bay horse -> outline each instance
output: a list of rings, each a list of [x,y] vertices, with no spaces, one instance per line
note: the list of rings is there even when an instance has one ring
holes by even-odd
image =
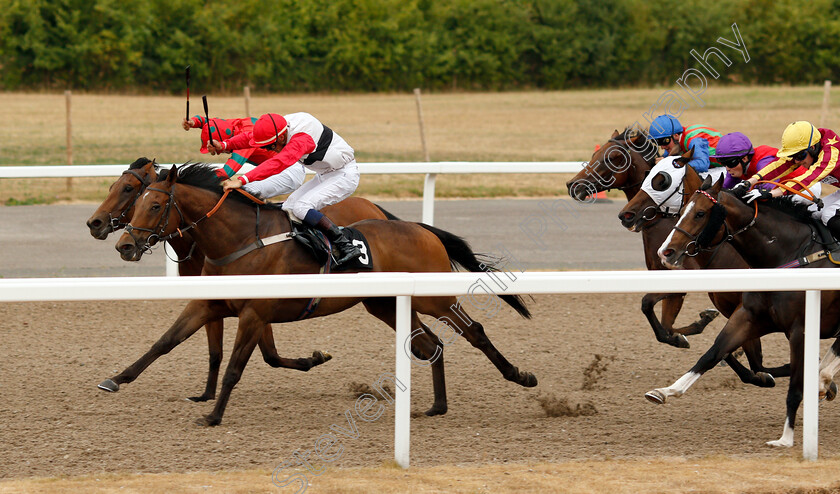
[[[821,252],[825,247],[814,240],[817,236],[810,223],[810,213],[806,204],[799,204],[784,198],[748,205],[722,188],[722,179],[713,184],[708,178],[701,183],[700,178],[692,169],[688,169],[685,184],[688,196],[679,221],[659,250],[659,255],[668,267],[679,267],[694,243],[701,248],[728,240],[752,268],[775,268],[814,252]],[[787,413],[782,436],[767,445],[792,447],[795,416],[802,399],[803,376],[805,292],[744,292],[742,303],[731,316],[711,347],[688,372],[669,387],[654,389],[644,396],[653,403],[662,404],[670,397],[680,397],[707,371],[713,367],[727,354],[745,342],[773,332],[783,332],[789,340],[791,376],[786,402]],[[820,338],[835,338],[840,327],[840,291],[822,291],[821,296]],[[837,392],[832,378],[837,369],[837,356],[840,351],[840,342],[835,341],[829,354],[821,364],[820,395],[832,400]],[[804,267],[836,267],[824,258]]]
[[[124,228],[132,219],[136,202],[149,184],[165,176],[169,170],[161,169],[152,159],[140,158],[132,163],[110,187],[107,197],[86,222],[92,236],[100,240],[106,239],[110,233]],[[323,213],[338,225],[343,226],[365,219],[398,219],[365,198],[351,197],[339,203],[323,208]],[[187,398],[192,401],[201,402],[214,399],[222,357],[223,331],[223,319],[208,322],[205,326],[208,341],[209,367],[205,389],[201,395]],[[294,359],[280,357],[276,349],[271,326],[267,324],[258,344],[264,360],[271,366],[306,371],[331,359],[328,353],[315,351],[311,357]],[[205,256],[188,231],[183,237],[174,237],[167,242],[177,254],[179,276],[200,276],[205,263]]]
[[[685,155],[665,158],[653,167],[649,175],[642,184],[641,189],[622,209],[618,215],[622,225],[631,231],[642,231],[652,222],[661,222],[672,228],[676,223],[683,200],[686,170],[693,153],[689,151]],[[774,377],[786,377],[790,375],[790,366],[786,365],[776,368],[768,368],[764,367],[760,338],[745,342],[744,351],[749,361],[750,369],[745,368],[735,356],[727,355],[724,360],[736,373],[743,382],[763,387],[773,387],[775,383]],[[707,248],[694,248],[692,252],[687,253],[682,267],[686,269],[746,269],[751,267],[737,252],[733,246],[726,242],[721,242]],[[717,292],[708,294],[716,309],[728,319],[741,303],[741,292]]]
[[[623,191],[628,202],[637,195],[646,176],[654,165],[658,148],[641,132],[633,133],[633,128],[629,127],[620,133],[616,129],[609,140],[594,152],[588,164],[566,184],[570,197],[581,202],[598,192],[615,189]],[[706,309],[699,314],[700,319],[682,328],[674,328],[676,319],[682,307],[686,293],[649,293],[642,297],[641,309],[653,330],[657,341],[681,348],[689,348],[689,343],[684,334],[699,334],[719,313],[713,309]],[[665,270],[656,254],[656,250],[673,226],[657,220],[662,216],[658,213],[641,229],[646,266],[648,270]],[[661,319],[656,317],[655,306],[662,301]]]
[[[290,232],[290,221],[286,213],[278,208],[255,209],[254,204],[236,194],[221,202],[222,190],[214,170],[206,165],[193,165],[180,171],[174,166],[165,179],[151,184],[137,202],[133,219],[115,246],[125,260],[136,260],[155,242],[179,230],[189,230],[198,246],[211,259],[222,258],[253,242],[256,235],[262,238]],[[197,420],[198,425],[216,425],[220,423],[232,390],[239,380],[266,324],[293,321],[309,303],[309,299],[253,300],[191,300],[174,323],[143,357],[116,376],[106,381],[106,385],[130,382],[158,356],[164,354],[209,321],[236,316],[240,320],[234,347],[213,412]],[[390,220],[365,220],[352,225],[367,238],[374,271],[419,272],[449,272],[456,263],[473,272],[487,272],[487,265],[479,260],[464,239],[425,224]],[[411,342],[415,356],[432,361],[434,402],[427,415],[445,414],[447,407],[441,340],[419,320],[418,313],[450,321],[463,320],[462,336],[484,353],[506,379],[526,387],[537,386],[537,377],[514,366],[492,345],[482,325],[468,316],[455,297],[412,297],[411,327],[424,329]],[[202,275],[310,274],[319,272],[320,267],[314,256],[296,241],[281,241],[251,252],[226,265],[205,264]],[[343,311],[361,302],[370,313],[394,328],[396,323],[394,297],[324,298],[310,317],[320,317]],[[501,299],[527,319],[531,313],[518,295],[500,295]]]

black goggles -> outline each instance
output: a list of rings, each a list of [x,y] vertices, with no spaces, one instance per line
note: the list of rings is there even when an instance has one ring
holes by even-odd
[[[720,157],[716,160],[722,165],[727,168],[734,168],[739,165],[740,165],[742,160],[743,156],[736,156],[732,157]]]
[[[672,139],[671,137],[662,137],[664,138],[659,138],[655,139],[655,142],[660,146],[665,146],[671,143]]]
[[[804,149],[792,155],[791,156],[792,160],[797,161],[801,161],[805,160],[808,154],[808,149]]]

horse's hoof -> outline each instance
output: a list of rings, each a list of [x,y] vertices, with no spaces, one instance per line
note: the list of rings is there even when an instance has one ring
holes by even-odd
[[[195,397],[190,397],[186,398],[187,401],[196,402],[203,402],[213,400],[215,397],[212,395],[203,395]]]
[[[720,315],[719,311],[715,309],[706,309],[699,313],[700,318],[708,323],[715,319],[716,317]]]
[[[770,388],[775,387],[776,382],[772,375],[766,372],[757,372],[755,377],[759,380],[756,383],[757,386],[765,388]]]
[[[645,398],[652,403],[659,404],[664,404],[666,400],[665,395],[661,391],[657,390],[653,390],[645,393]]]
[[[527,372],[523,372],[520,383],[523,387],[533,387],[537,386],[538,382],[537,378],[533,373]]]
[[[213,418],[208,415],[195,420],[196,425],[204,427],[215,426],[219,425],[221,423],[221,419]]]
[[[838,390],[838,388],[834,381],[832,381],[827,389],[825,397],[826,401],[833,401],[835,398],[837,394]]]
[[[685,349],[690,348],[690,344],[686,337],[681,334],[674,334],[674,340],[672,345],[678,348],[683,348]]]
[[[770,441],[766,442],[766,445],[774,447],[788,447],[788,448],[793,446],[793,443],[788,443],[780,439],[778,440]]]
[[[334,358],[329,353],[320,351],[314,351],[312,356],[313,360],[313,366],[322,364]]]
[[[98,385],[98,388],[110,392],[117,392],[120,388],[118,384],[111,379],[107,379]]]
[[[425,413],[426,416],[431,416],[442,415],[446,414],[448,410],[447,405],[434,405],[428,410]]]

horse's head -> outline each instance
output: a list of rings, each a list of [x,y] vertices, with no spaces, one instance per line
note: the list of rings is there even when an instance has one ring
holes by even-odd
[[[178,228],[181,218],[178,206],[175,202],[174,191],[178,173],[177,168],[173,165],[166,177],[147,186],[145,191],[136,202],[130,224],[126,225],[126,230],[118,240],[115,247],[124,261],[136,261],[163,237],[172,233]]]
[[[713,185],[709,176],[704,181],[692,167],[686,167],[686,177],[684,183],[685,198],[680,218],[672,231],[657,252],[663,264],[670,269],[681,269],[684,256],[695,256],[703,249],[721,241],[725,231],[724,224],[726,217],[726,208],[721,202],[727,196],[721,193],[723,177],[719,178]]]
[[[632,132],[632,126],[619,133],[616,129],[610,139],[595,151],[590,160],[578,174],[566,183],[570,196],[578,201],[583,201],[598,192],[614,189],[619,189],[634,193],[634,189],[640,185],[646,171],[649,170],[657,149],[642,132]]]
[[[693,150],[689,150],[685,155],[665,158],[655,165],[642,183],[640,190],[617,215],[623,226],[633,232],[639,232],[650,222],[664,215],[676,215],[682,205],[683,182],[686,174],[686,165],[693,155]]]
[[[139,197],[148,185],[157,179],[156,162],[143,157],[138,159],[110,186],[108,196],[86,222],[92,236],[103,241],[110,233],[122,228],[131,221],[134,206]]]

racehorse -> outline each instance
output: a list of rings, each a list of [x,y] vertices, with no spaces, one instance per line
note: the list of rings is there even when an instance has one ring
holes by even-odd
[[[692,153],[690,150],[686,155],[665,158],[652,168],[651,172],[642,185],[641,189],[618,214],[621,224],[631,231],[641,231],[652,222],[662,222],[671,227],[675,225],[683,200],[683,185],[686,175],[686,164],[690,161]],[[748,370],[733,356],[727,355],[725,359],[743,382],[765,387],[771,387],[775,385],[774,377],[782,377],[791,375],[789,365],[769,369],[764,367],[761,344],[759,339],[748,341],[743,347],[752,371]],[[721,242],[707,248],[695,248],[687,254],[683,267],[687,269],[748,269],[749,265],[728,242]],[[719,292],[708,294],[714,306],[728,319],[741,303],[741,292]]]
[[[255,235],[262,238],[288,233],[291,227],[287,214],[279,209],[255,209],[253,204],[235,194],[225,201],[214,170],[204,165],[194,165],[179,172],[174,166],[164,180],[151,184],[136,204],[134,216],[115,246],[125,260],[138,259],[156,240],[188,229],[198,245],[210,259],[222,258],[253,242]],[[153,360],[152,356],[165,354],[208,321],[235,316],[240,319],[235,344],[213,412],[197,421],[201,425],[216,425],[220,423],[232,390],[238,381],[265,325],[272,322],[293,321],[309,303],[309,299],[259,300],[192,300],[175,322],[146,355],[109,381],[117,385],[131,381]],[[367,238],[370,248],[368,255],[374,271],[449,272],[456,263],[474,272],[488,271],[488,265],[480,261],[463,239],[442,230],[423,224],[399,221],[366,220],[352,225]],[[482,351],[506,379],[526,387],[536,386],[538,379],[531,373],[522,371],[508,362],[489,340],[481,324],[469,317],[454,297],[412,297],[411,327],[422,329],[411,341],[413,353],[420,358],[431,361],[435,401],[426,415],[444,414],[447,410],[441,340],[419,320],[418,312],[444,321],[463,321],[465,325],[459,332],[475,347]],[[243,256],[225,265],[205,264],[203,275],[233,275],[318,273],[320,267],[314,256],[296,241],[279,241]],[[395,328],[394,297],[323,299],[310,316],[319,317],[340,312],[361,302],[372,315]],[[531,314],[519,296],[501,295],[501,299],[528,319]]]
[[[139,158],[110,186],[108,196],[86,222],[92,236],[103,241],[110,233],[125,227],[131,220],[136,202],[149,184],[166,175],[168,169],[161,170],[151,159]],[[367,200],[359,197],[351,197],[335,205],[324,207],[323,212],[337,225],[345,226],[364,219],[398,219]],[[315,351],[311,357],[294,359],[280,357],[276,349],[271,326],[267,324],[258,344],[265,362],[272,366],[306,371],[329,360],[331,356],[325,352]],[[222,356],[223,320],[208,321],[205,327],[208,341],[209,359],[209,369],[205,389],[202,395],[187,398],[192,401],[200,402],[214,399]],[[169,240],[169,244],[177,255],[179,276],[200,276],[205,263],[205,256],[188,232],[182,237],[175,237]]]
[[[588,164],[566,184],[570,196],[579,202],[598,192],[616,189],[623,191],[628,201],[637,195],[646,176],[655,163],[657,148],[642,132],[633,135],[632,128],[628,127],[620,134],[616,129],[610,139],[594,152]],[[689,348],[689,343],[684,334],[699,334],[719,313],[712,308],[700,312],[700,319],[682,328],[674,328],[675,321],[682,307],[686,294],[648,293],[642,299],[641,309],[649,322],[658,341],[680,348]],[[662,216],[658,212],[642,229],[643,245],[647,270],[665,270],[656,254],[656,250],[673,226],[666,222],[654,221]],[[662,300],[662,319],[657,318],[654,308]]]
[[[775,268],[813,253],[823,251],[824,246],[814,241],[818,237],[812,228],[807,205],[795,203],[785,198],[747,205],[730,193],[722,190],[722,179],[713,185],[708,177],[701,185],[699,176],[692,170],[687,170],[685,192],[689,195],[678,223],[658,251],[665,264],[672,268],[680,266],[687,252],[695,244],[702,249],[720,242],[729,241],[752,268]],[[786,402],[787,412],[783,433],[780,439],[766,443],[772,446],[792,447],[795,415],[802,399],[803,376],[805,292],[745,292],[742,298],[742,304],[731,316],[711,347],[688,372],[669,387],[650,390],[645,396],[651,402],[661,404],[669,397],[680,397],[704,373],[713,367],[727,354],[745,342],[773,332],[784,332],[789,341],[791,376]],[[840,326],[840,291],[821,291],[820,337],[825,338],[835,337]],[[836,355],[840,352],[840,342],[836,341],[821,365],[820,395],[832,400],[837,392],[832,378],[837,369]],[[810,263],[805,267],[835,267],[825,256]]]

